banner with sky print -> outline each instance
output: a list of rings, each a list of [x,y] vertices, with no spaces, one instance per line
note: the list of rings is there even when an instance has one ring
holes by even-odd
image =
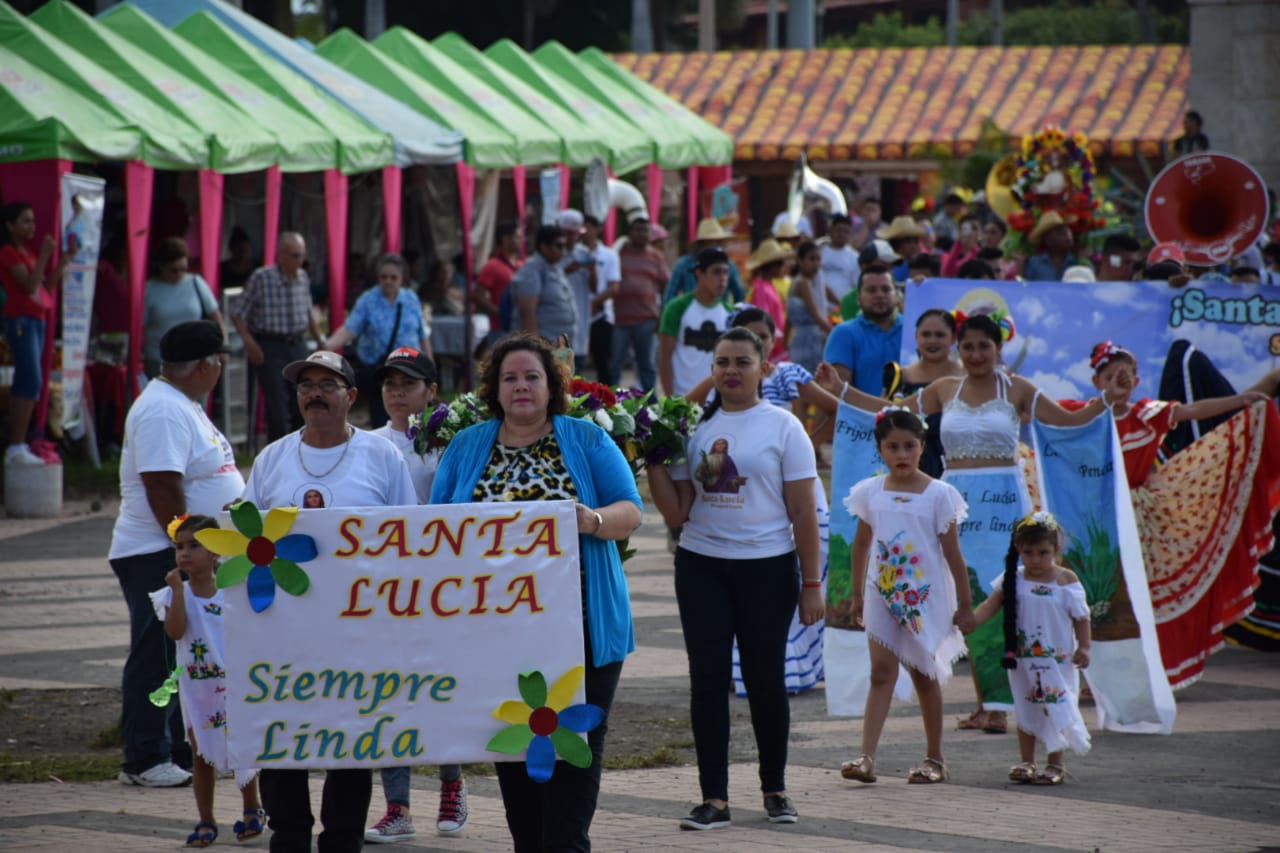
[[[1095,701],[1100,728],[1135,733],[1171,733],[1176,715],[1175,701],[1162,662],[1140,544],[1114,420],[1106,412],[1081,427],[1053,427],[1034,420],[1032,424],[1042,502],[1057,519],[1066,535],[1060,562],[1072,569],[1083,583],[1090,604],[1092,629],[1092,660],[1085,673]]]

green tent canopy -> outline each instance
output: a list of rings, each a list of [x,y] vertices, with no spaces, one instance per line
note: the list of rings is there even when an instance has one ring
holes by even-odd
[[[562,137],[555,129],[547,127],[518,108],[492,85],[471,72],[466,66],[405,28],[397,26],[384,33],[371,43],[379,52],[409,69],[442,96],[456,103],[465,104],[473,111],[487,119],[492,126],[506,129],[516,141],[518,163],[522,165],[554,164],[561,161]],[[468,146],[472,140],[463,128],[458,128],[468,136]]]
[[[602,74],[627,88],[640,98],[660,111],[668,124],[687,138],[697,141],[701,153],[696,165],[729,165],[733,161],[734,142],[732,137],[698,115],[670,96],[619,66],[606,53],[595,47],[590,47],[578,52],[578,58],[598,74]]]
[[[605,139],[611,149],[609,164],[616,174],[624,174],[656,161],[656,141],[651,134],[625,121],[599,102],[596,96],[585,93],[529,56],[524,50],[508,39],[503,39],[486,48],[485,55],[538,90],[546,97],[578,116],[582,123]]]
[[[484,168],[499,168],[520,164],[519,146],[514,136],[473,109],[463,101],[450,98],[448,94],[430,84],[411,69],[380,52],[350,29],[341,28],[327,37],[314,48],[316,53],[378,89],[446,127],[461,133],[464,138],[463,158],[469,165]]]
[[[332,133],[230,69],[198,47],[190,44],[132,5],[120,4],[109,9],[97,19],[100,24],[217,97],[249,123],[269,120],[271,130],[282,142],[279,164],[283,171],[319,171],[336,167],[338,163],[338,142]]]
[[[531,54],[531,58],[552,73],[569,82],[597,105],[603,107],[636,132],[652,139],[654,143],[654,160],[664,169],[679,169],[700,163],[702,158],[701,149],[695,138],[678,128],[662,111],[640,98],[631,90],[592,68],[557,41],[547,41]]]
[[[347,174],[375,171],[392,164],[395,156],[392,137],[343,106],[304,77],[254,46],[211,13],[200,10],[172,28],[179,36],[213,56],[233,71],[254,82],[265,91],[330,131],[339,141],[339,170]]]
[[[176,118],[109,72],[83,56],[77,50],[30,21],[5,3],[0,2],[0,43],[35,67],[55,78],[103,111],[115,117],[116,123],[139,128],[143,134],[142,160],[154,168],[185,170],[202,168],[209,163],[208,143],[199,132]]]
[[[193,83],[174,69],[107,29],[66,0],[51,0],[32,14],[31,20],[67,42],[72,48],[113,73],[168,112],[179,117],[202,133],[208,141],[210,156],[207,166],[221,174],[263,170],[278,162],[282,145],[275,135]]]
[[[564,108],[516,75],[491,60],[458,34],[451,31],[438,37],[430,43],[436,50],[448,56],[505,97],[523,113],[559,135],[562,142],[559,162],[572,167],[585,168],[595,157],[606,163],[613,161],[611,144],[570,110]],[[403,59],[402,49],[390,32],[377,40],[379,48]]]
[[[144,135],[135,127],[125,127],[125,121],[101,108],[52,75],[27,61],[0,43],[0,162],[25,162],[50,159],[64,159],[83,162],[137,159],[141,154]]]

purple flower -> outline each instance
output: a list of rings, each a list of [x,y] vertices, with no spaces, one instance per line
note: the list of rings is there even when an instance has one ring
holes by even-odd
[[[647,407],[638,410],[635,414],[635,418],[638,427],[644,427],[646,429],[652,425],[652,418]]]
[[[448,406],[440,404],[431,415],[426,424],[426,429],[430,432],[435,432],[443,423],[449,412]]]
[[[416,423],[411,423],[407,430],[405,432],[406,437],[414,440],[420,431],[420,426]]]

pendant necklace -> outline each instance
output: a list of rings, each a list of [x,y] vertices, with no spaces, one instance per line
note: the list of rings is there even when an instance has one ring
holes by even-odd
[[[322,473],[313,472],[306,464],[302,449],[304,443],[305,427],[300,434],[298,448],[298,457],[300,465],[306,474],[317,479],[322,479],[332,473],[341,465],[349,449],[354,432],[353,428],[347,425],[347,437],[341,454],[335,463]]]

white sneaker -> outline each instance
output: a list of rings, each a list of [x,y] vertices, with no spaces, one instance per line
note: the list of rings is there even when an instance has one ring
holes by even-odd
[[[156,788],[163,787],[178,787],[190,784],[192,779],[191,774],[171,762],[166,762],[154,766],[140,773],[132,773],[121,771],[117,778],[122,784]]]
[[[5,456],[6,466],[41,466],[46,464],[42,458],[32,453],[28,445],[24,444],[11,445],[6,449]]]

